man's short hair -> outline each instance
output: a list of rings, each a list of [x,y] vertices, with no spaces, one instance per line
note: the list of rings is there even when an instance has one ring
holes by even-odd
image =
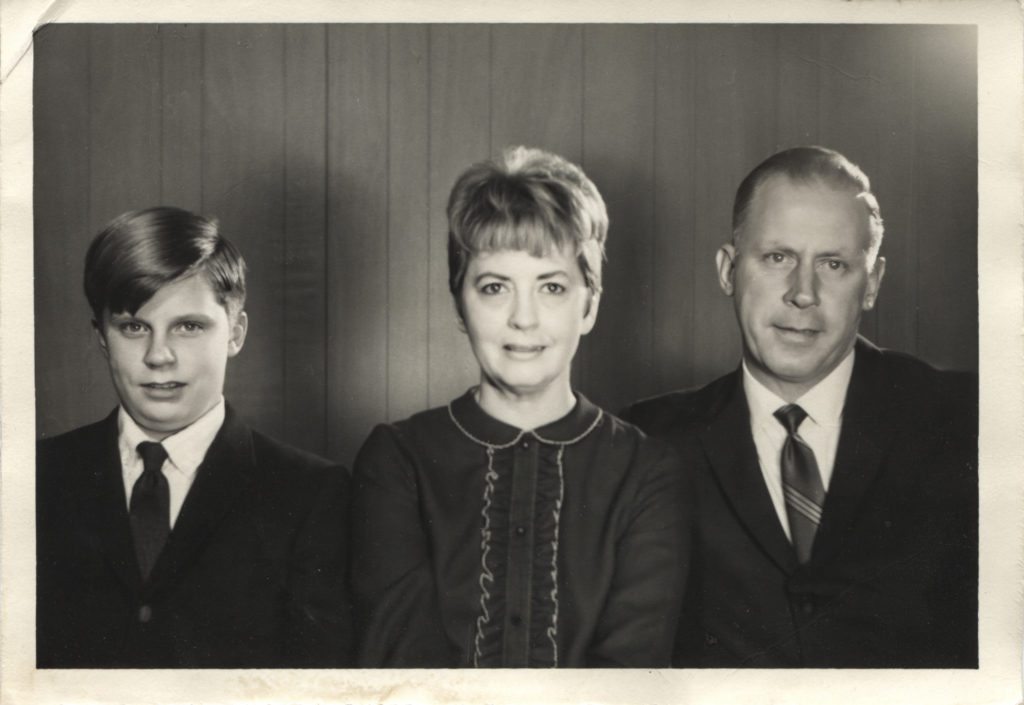
[[[608,217],[604,202],[596,187],[578,166],[559,156],[539,149],[519,146],[506,149],[501,158],[472,166],[458,178],[451,192],[447,209],[449,228],[448,251],[450,289],[461,314],[461,290],[470,258],[479,253],[508,249],[526,251],[535,256],[543,256],[553,249],[570,248],[575,254],[587,286],[595,293],[601,290],[601,270],[608,227]]]
[[[84,277],[85,292],[97,325],[102,325],[104,312],[134,314],[162,287],[171,282],[197,274],[205,276],[211,285],[218,300],[231,318],[243,309],[245,301],[245,262],[238,250],[226,239],[219,234],[217,221],[178,208],[161,206],[125,213],[113,219],[93,240],[86,255]]]
[[[816,180],[838,189],[848,189],[864,202],[869,218],[870,239],[869,246],[869,264],[873,265],[882,241],[884,228],[879,205],[871,189],[869,179],[859,167],[837,151],[817,146],[800,146],[776,153],[757,165],[742,181],[735,196],[732,219],[733,243],[739,239],[751,204],[760,186],[772,176],[783,175],[798,183],[808,183]]]

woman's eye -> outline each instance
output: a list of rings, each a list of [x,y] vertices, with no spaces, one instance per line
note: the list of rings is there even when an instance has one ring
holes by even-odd
[[[546,282],[543,287],[543,289],[546,293],[553,294],[561,294],[567,291],[565,286],[559,283],[553,282]]]
[[[494,295],[500,293],[503,289],[503,285],[499,282],[489,282],[480,287],[480,293],[487,295]]]

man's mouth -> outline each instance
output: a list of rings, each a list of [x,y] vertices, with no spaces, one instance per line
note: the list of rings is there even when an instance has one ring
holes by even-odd
[[[800,336],[812,337],[820,333],[822,330],[811,328],[805,328],[779,325],[777,324],[772,327],[785,334]]]
[[[170,390],[180,388],[185,386],[185,384],[180,382],[172,381],[173,382],[155,383],[145,383],[141,385],[146,388],[156,390]]]

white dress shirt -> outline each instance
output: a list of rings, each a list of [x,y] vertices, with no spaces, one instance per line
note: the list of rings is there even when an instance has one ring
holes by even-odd
[[[197,470],[224,421],[225,413],[224,397],[192,424],[160,441],[168,455],[161,469],[168,483],[169,491],[169,525],[173,527],[193,481]],[[138,443],[154,440],[142,430],[122,406],[118,414],[119,446],[126,501],[130,507],[130,499],[134,485],[145,469],[143,461],[137,450]]]
[[[841,429],[842,411],[854,363],[854,353],[852,349],[832,372],[794,402],[808,414],[796,432],[812,450],[821,475],[823,486],[827,494],[831,478]],[[774,415],[775,411],[788,404],[754,377],[743,361],[743,384],[750,412],[751,429],[758,456],[761,471],[776,512],[787,537],[791,538],[783,491],[780,461],[782,448],[787,436],[785,428]]]

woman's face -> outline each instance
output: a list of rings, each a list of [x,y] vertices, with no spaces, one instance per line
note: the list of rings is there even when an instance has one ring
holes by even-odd
[[[570,385],[570,367],[581,336],[589,332],[595,323],[599,297],[588,290],[574,252],[553,250],[541,258],[520,250],[500,250],[471,256],[462,288],[463,324],[475,356],[481,368],[482,382],[518,396],[532,396],[567,390]]]

